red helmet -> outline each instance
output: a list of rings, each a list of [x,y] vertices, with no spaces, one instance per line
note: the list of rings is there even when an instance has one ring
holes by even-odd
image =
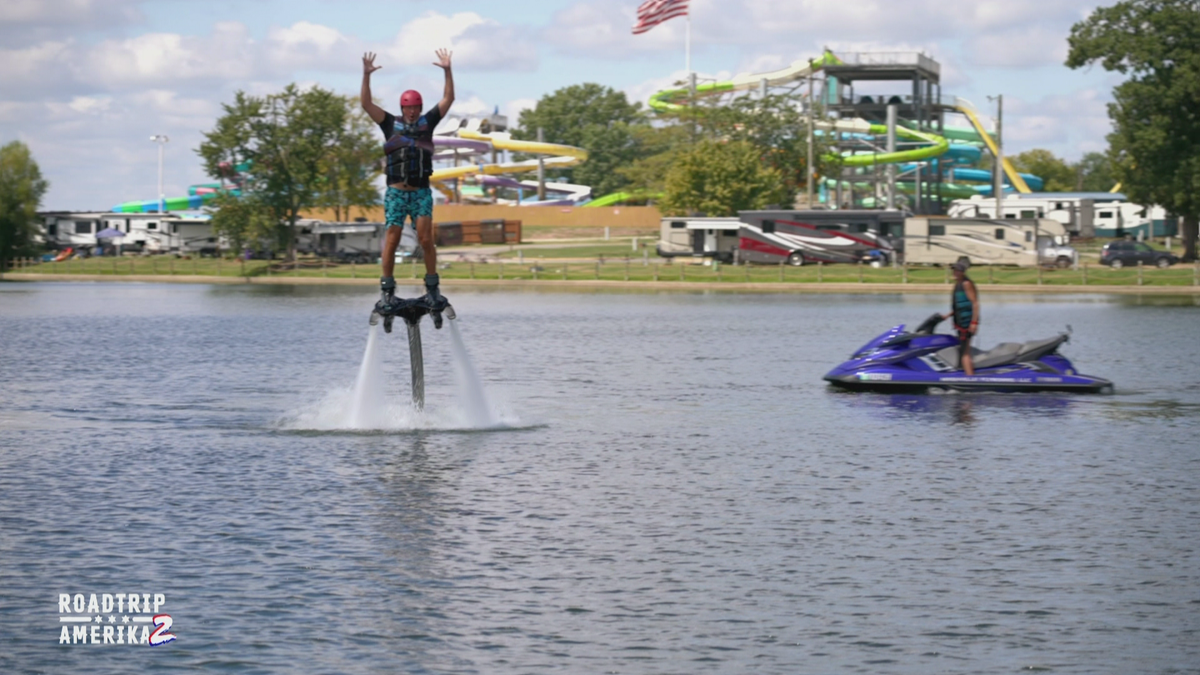
[[[400,104],[402,107],[407,106],[422,106],[423,103],[422,98],[420,93],[414,90],[408,90],[403,92],[400,98]]]

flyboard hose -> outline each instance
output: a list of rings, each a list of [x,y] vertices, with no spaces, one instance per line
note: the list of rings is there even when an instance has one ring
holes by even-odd
[[[423,410],[424,402],[423,355],[419,322],[406,323],[409,341],[412,387],[412,398],[414,408],[419,411]]]
[[[420,319],[427,314],[431,316],[435,329],[441,329],[444,317],[451,320],[456,319],[455,310],[442,295],[433,300],[427,295],[419,298],[411,299],[393,298],[389,301],[379,300],[370,316],[369,323],[374,326],[382,319],[385,332],[391,333],[394,318],[399,317],[406,323],[410,353],[410,365],[412,380],[412,399],[414,408],[420,412],[424,407],[424,388],[423,355],[420,331]]]

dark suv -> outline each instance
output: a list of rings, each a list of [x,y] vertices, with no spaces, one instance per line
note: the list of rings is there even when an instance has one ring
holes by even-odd
[[[1177,256],[1165,251],[1155,250],[1145,243],[1130,241],[1114,241],[1105,245],[1101,251],[1100,262],[1117,269],[1127,265],[1137,265],[1139,261],[1146,265],[1153,265],[1160,268],[1166,268],[1180,261]]]

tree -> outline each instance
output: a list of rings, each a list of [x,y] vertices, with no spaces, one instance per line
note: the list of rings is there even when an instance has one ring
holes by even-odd
[[[1116,186],[1115,170],[1109,157],[1105,153],[1093,152],[1084,155],[1079,162],[1074,165],[1076,176],[1075,189],[1080,191],[1097,192],[1107,192]]]
[[[552,172],[564,180],[592,186],[594,195],[599,196],[623,189],[630,182],[617,171],[640,157],[634,138],[634,129],[647,123],[639,103],[629,103],[625,94],[595,83],[584,83],[563,88],[542,97],[534,108],[523,110],[519,117],[519,128],[512,133],[515,139],[536,140],[538,128],[543,129],[543,141],[581,147],[589,152],[587,161],[573,168]]]
[[[37,233],[36,214],[43,196],[48,188],[48,183],[43,177],[27,146],[19,141],[13,141],[0,148],[0,271],[7,269],[10,260],[18,256],[34,254]]]
[[[267,210],[279,230],[276,234],[291,258],[295,259],[295,224],[301,212],[319,204],[327,184],[328,158],[347,127],[348,109],[344,98],[318,87],[303,92],[294,85],[288,85],[282,92],[262,97],[250,96],[239,90],[233,103],[223,105],[224,112],[211,132],[207,132],[198,150],[210,175],[219,178],[222,164],[247,165],[241,191],[253,196],[259,206]]]
[[[1010,160],[1018,171],[1031,174],[1042,178],[1044,182],[1043,190],[1047,192],[1061,192],[1075,189],[1077,174],[1076,169],[1066,161],[1056,156],[1049,150],[1035,148],[1012,156]]]
[[[239,196],[228,193],[221,193],[206,208],[212,214],[210,222],[216,235],[228,241],[232,250],[239,253],[247,248],[257,249],[265,247],[275,251],[283,242],[278,241],[282,231],[271,209],[258,201],[255,195],[245,195]]]
[[[1200,0],[1127,0],[1108,7],[1101,7],[1071,28],[1066,66],[1076,68],[1098,62],[1107,70],[1129,75],[1130,79],[1114,88],[1114,101],[1107,108],[1115,130],[1108,136],[1110,146],[1109,154],[1125,193],[1135,203],[1156,204],[1181,217],[1185,261],[1197,260],[1196,243],[1200,210]]]
[[[746,141],[760,149],[762,161],[777,171],[782,178],[786,193],[793,196],[807,184],[807,121],[794,96],[770,95],[765,97],[741,96],[724,106],[703,108],[695,118],[700,133],[712,139]],[[814,147],[815,173],[829,175],[838,163],[829,153],[827,144]]]
[[[679,153],[677,160],[668,172],[665,181],[665,193],[660,205],[666,215],[681,215],[702,214],[710,216],[735,216],[739,210],[761,209],[770,204],[790,203],[791,193],[787,190],[784,179],[778,169],[763,164],[761,149],[746,140],[720,142],[706,139],[696,143],[692,149]]]
[[[683,124],[660,125],[662,126],[640,125],[631,127],[633,142],[637,149],[638,157],[631,162],[616,168],[616,173],[626,181],[625,189],[636,194],[656,195],[664,192],[667,173],[674,164],[679,153],[686,151],[690,148],[691,131]]]
[[[344,97],[347,108],[346,124],[342,127],[322,165],[324,176],[323,188],[316,205],[332,209],[337,220],[349,220],[351,208],[376,206],[381,203],[375,181],[382,172],[383,151],[376,137],[376,126],[362,109],[358,97]]]

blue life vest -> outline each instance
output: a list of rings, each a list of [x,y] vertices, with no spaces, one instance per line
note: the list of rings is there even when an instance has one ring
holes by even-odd
[[[970,280],[965,277],[962,281],[957,282],[954,287],[952,294],[952,299],[953,321],[956,327],[963,328],[968,328],[974,315],[974,304],[970,299],[965,289],[965,283]]]

